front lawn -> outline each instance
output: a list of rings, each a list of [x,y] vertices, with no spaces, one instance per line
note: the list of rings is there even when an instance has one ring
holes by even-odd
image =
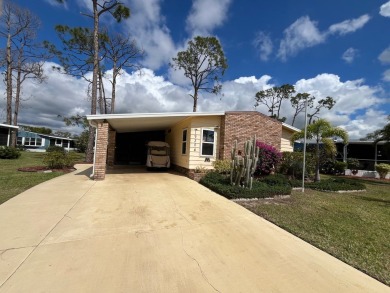
[[[22,152],[20,158],[11,160],[5,159],[0,159],[0,204],[22,192],[38,184],[63,174],[62,172],[43,173],[37,172],[21,172],[16,169],[23,167],[36,166],[43,166],[43,158],[46,153],[26,152]]]
[[[304,195],[299,191],[293,191],[290,198],[261,200],[249,202],[240,202],[243,206],[319,248],[388,285],[390,284],[390,183],[365,181],[367,192],[357,193],[345,193],[341,194],[329,193],[306,189]]]

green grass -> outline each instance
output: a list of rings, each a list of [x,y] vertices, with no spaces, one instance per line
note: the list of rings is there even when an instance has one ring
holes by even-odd
[[[43,160],[45,153],[23,152],[22,153],[19,159],[12,160],[0,159],[0,204],[28,189],[38,184],[64,174],[61,172],[44,173],[32,172],[23,172],[17,171],[18,168],[32,166],[44,166]]]
[[[390,286],[390,184],[363,180],[368,192],[335,194],[306,189],[304,195],[299,191],[294,191],[289,199],[260,200],[253,203],[241,203],[246,207],[261,216],[310,243],[386,284]]]

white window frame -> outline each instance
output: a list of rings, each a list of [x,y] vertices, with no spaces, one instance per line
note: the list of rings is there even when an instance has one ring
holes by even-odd
[[[215,129],[213,128],[203,128],[201,129],[200,144],[200,157],[207,157],[211,158],[215,157],[216,153],[216,134],[217,134]],[[213,146],[213,154],[211,155],[204,155],[203,152],[203,143],[212,144],[209,142],[203,142],[203,133],[205,130],[209,131],[213,131],[214,133],[214,141],[212,142]]]
[[[55,142],[55,146],[60,146],[61,148],[63,144],[63,140],[61,139],[57,139],[56,137]],[[61,141],[60,142],[58,145],[57,141]]]
[[[187,155],[188,151],[187,152],[188,148],[188,128],[184,128],[186,129],[182,129],[181,144],[181,155]],[[185,131],[186,133],[186,139],[184,142],[183,137]],[[185,151],[183,154],[183,144],[185,144]]]

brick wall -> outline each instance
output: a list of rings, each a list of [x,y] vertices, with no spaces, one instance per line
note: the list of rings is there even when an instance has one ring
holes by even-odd
[[[110,168],[111,167],[114,165],[115,161],[115,156],[116,138],[116,132],[114,129],[110,128],[109,127],[108,133],[108,137],[107,156],[107,164]]]
[[[255,111],[247,111],[243,112],[226,112],[224,117],[221,122],[220,159],[230,159],[230,154],[234,141],[237,140],[238,144],[238,150],[242,150],[244,142],[255,135],[258,140],[271,145],[280,150],[281,145],[282,127],[282,123],[265,115]]]
[[[95,161],[94,178],[96,180],[103,180],[105,177],[106,170],[107,154],[108,138],[108,134],[109,124],[106,122],[100,122],[102,123],[98,123],[97,134],[97,138],[96,136],[97,141],[96,146],[96,154]]]

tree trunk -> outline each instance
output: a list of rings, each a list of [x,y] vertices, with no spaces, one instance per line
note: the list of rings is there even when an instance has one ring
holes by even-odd
[[[98,79],[98,83],[99,101],[99,110],[100,114],[106,114],[105,99],[104,100],[103,87],[102,74],[100,69],[99,68]]]
[[[99,25],[99,18],[98,11],[97,0],[92,0],[93,4],[93,12],[94,26],[93,37],[94,55],[93,60],[93,74],[91,94],[91,113],[92,115],[96,114],[97,102],[97,84],[99,65],[99,39],[98,35]],[[93,162],[94,142],[94,137],[95,135],[94,128],[90,126],[89,129],[89,135],[87,151],[86,157],[86,161],[90,163]]]
[[[292,125],[293,126],[294,125],[297,114],[294,114],[292,122],[291,126]]]
[[[18,113],[20,104],[20,100],[21,84],[22,83],[21,78],[22,73],[21,70],[21,56],[19,56],[17,68],[16,90],[15,97],[14,111],[13,120],[13,125],[17,126],[18,122]],[[17,138],[16,131],[12,131],[11,136],[11,145],[15,147],[17,142]]]
[[[194,102],[193,107],[193,112],[196,112],[197,110],[197,109],[198,93],[196,89],[195,89],[193,98]]]
[[[10,125],[12,124],[12,69],[11,48],[11,35],[12,34],[8,33],[7,41],[6,56],[6,62],[7,66],[6,75],[6,84],[7,90],[6,88],[7,98],[6,96],[7,104],[6,123]]]
[[[114,60],[113,65],[113,72],[112,89],[111,107],[111,114],[114,114],[115,112],[115,107],[116,89],[116,85],[117,69],[118,71],[117,67],[116,60]]]
[[[316,149],[316,167],[315,182],[321,181],[320,180],[320,154],[319,141],[317,138]]]

